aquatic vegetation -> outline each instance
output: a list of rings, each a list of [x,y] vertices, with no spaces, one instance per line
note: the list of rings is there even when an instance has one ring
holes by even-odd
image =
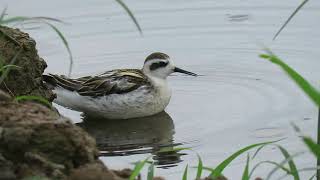
[[[16,99],[15,100],[18,102],[23,101],[36,101],[41,103],[45,105],[50,108],[52,108],[52,104],[47,100],[44,98],[40,96],[18,96],[14,98]]]
[[[133,13],[132,12],[125,3],[121,0],[114,0],[121,5],[125,10],[128,14],[134,23],[138,30],[141,35],[143,35],[142,30],[140,26]]]
[[[302,7],[310,0],[303,0],[301,3],[293,12],[285,22],[280,28],[277,32],[273,38],[274,41],[281,32],[287,25],[297,13],[298,11],[302,9]]]
[[[69,61],[70,61],[69,65],[69,69],[68,76],[70,76],[72,72],[73,62],[73,58],[72,53],[67,40],[66,39],[64,35],[52,22],[65,24],[64,22],[58,19],[53,18],[49,17],[35,17],[17,16],[5,18],[7,9],[5,8],[2,12],[0,18],[0,25],[11,25],[15,23],[21,24],[28,23],[45,24],[49,26],[59,37],[62,41],[64,45],[68,52],[69,56]]]
[[[279,65],[289,76],[308,96],[319,108],[320,106],[320,91],[319,91],[314,87],[298,73],[285,63],[279,58],[270,51],[271,50],[266,49],[267,54],[261,54],[260,57],[266,59],[275,64]]]

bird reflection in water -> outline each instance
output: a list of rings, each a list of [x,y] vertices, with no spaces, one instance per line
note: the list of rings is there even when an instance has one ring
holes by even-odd
[[[182,144],[178,143],[174,143],[173,136],[175,132],[174,129],[174,124],[172,118],[165,112],[160,112],[162,113],[147,117],[124,120],[111,120],[94,118],[83,115],[83,122],[77,124],[85,130],[96,139],[97,145],[100,151],[100,156],[127,156],[137,154],[144,154],[149,153],[153,154],[153,158],[158,167],[167,168],[173,166],[182,161],[179,157],[186,154],[174,151],[158,152],[164,148],[167,150],[174,147]]]

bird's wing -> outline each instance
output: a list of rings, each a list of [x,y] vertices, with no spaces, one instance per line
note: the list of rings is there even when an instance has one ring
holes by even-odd
[[[114,70],[103,73],[96,76],[87,76],[75,79],[71,79],[64,76],[55,75],[51,74],[47,75],[44,78],[45,81],[55,86],[57,85],[62,87],[71,91],[77,91],[80,95],[85,96],[91,96],[95,97],[100,96],[111,94],[120,94],[129,92],[134,90],[144,85],[150,84],[147,77],[143,74],[141,70],[135,69],[122,69],[120,70]]]

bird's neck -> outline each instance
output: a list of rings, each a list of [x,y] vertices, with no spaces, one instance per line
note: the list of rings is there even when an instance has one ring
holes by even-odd
[[[162,88],[167,88],[168,84],[167,83],[167,79],[165,78],[154,76],[147,75],[149,79],[153,86],[161,88],[164,87]]]

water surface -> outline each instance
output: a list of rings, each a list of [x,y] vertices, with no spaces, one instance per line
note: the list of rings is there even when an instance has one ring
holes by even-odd
[[[96,0],[85,2],[72,0],[42,1],[3,0],[0,6],[8,5],[9,15],[44,16],[56,17],[71,24],[58,26],[67,37],[74,56],[75,63],[72,76],[76,77],[97,73],[116,68],[141,67],[146,56],[154,51],[161,51],[169,54],[177,66],[202,75],[197,78],[179,75],[168,77],[173,90],[173,95],[170,103],[166,110],[167,114],[151,118],[154,122],[143,119],[132,122],[109,122],[97,123],[85,119],[77,112],[58,107],[61,112],[83,127],[96,138],[103,155],[101,159],[112,168],[122,168],[130,166],[132,162],[143,159],[151,155],[160,165],[167,164],[170,168],[156,168],[156,174],[163,175],[171,179],[180,179],[186,163],[192,166],[197,164],[197,155],[191,151],[167,156],[157,154],[158,148],[178,146],[191,147],[202,156],[205,165],[212,167],[240,148],[252,143],[287,138],[280,143],[294,153],[306,150],[290,125],[292,121],[309,135],[316,136],[317,109],[309,100],[278,67],[258,57],[262,46],[269,47],[313,84],[320,88],[319,77],[320,7],[319,1],[310,1],[282,33],[276,41],[272,41],[272,37],[281,25],[300,2],[296,0],[273,1],[235,0],[223,1],[193,0],[189,1],[173,0],[152,1],[142,0],[133,0],[125,2],[133,11],[142,27],[144,36],[140,36],[131,20],[118,4],[110,0]],[[38,42],[39,53],[49,64],[46,72],[64,74],[68,73],[68,56],[57,35],[48,28],[36,30],[27,30]],[[241,176],[245,161],[245,156],[238,159],[223,173],[231,179],[237,179]],[[282,160],[281,154],[275,149],[268,148],[255,160]],[[315,162],[310,154],[306,153],[295,159],[300,168],[313,166]],[[265,175],[272,167],[264,166],[257,171],[257,175]],[[301,173],[304,180],[312,174],[312,172]]]

